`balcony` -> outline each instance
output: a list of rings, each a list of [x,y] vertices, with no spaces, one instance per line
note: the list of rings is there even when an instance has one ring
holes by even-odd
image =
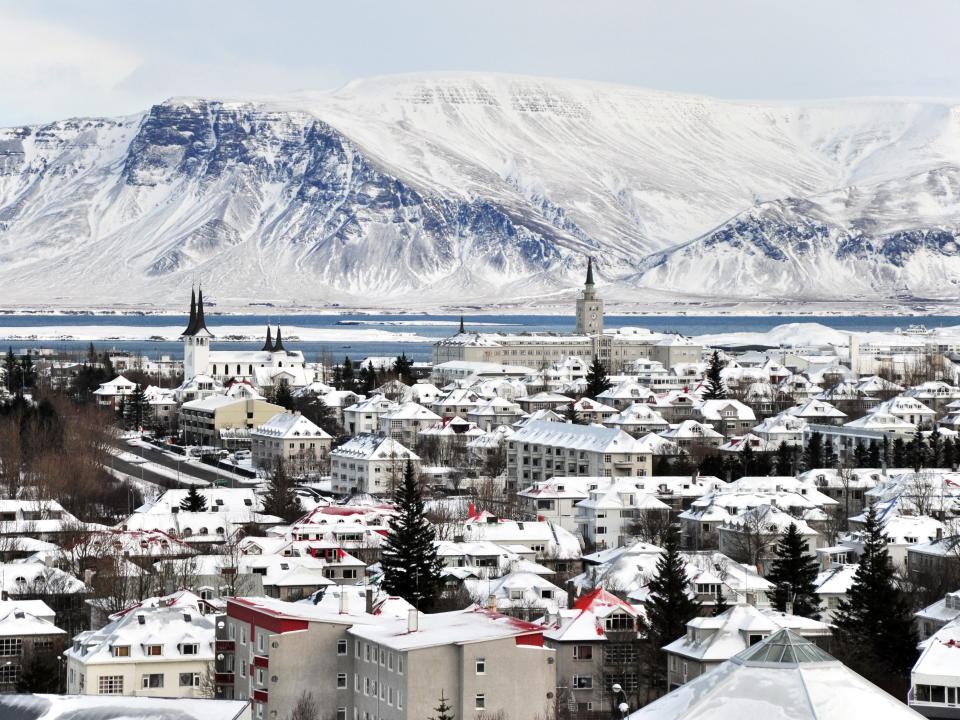
[[[260,668],[265,668],[269,667],[269,657],[260,655],[254,655],[254,666]]]
[[[268,691],[258,689],[253,691],[253,697],[255,701],[263,703],[268,703]]]
[[[216,640],[215,643],[216,652],[219,653],[223,652],[226,653],[231,653],[235,651],[235,640]]]
[[[216,685],[233,685],[235,681],[234,674],[225,672],[217,672],[214,676],[214,681]]]

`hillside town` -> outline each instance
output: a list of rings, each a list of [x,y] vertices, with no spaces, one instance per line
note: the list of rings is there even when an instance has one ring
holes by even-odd
[[[94,698],[120,708],[182,703],[184,716],[309,720],[690,718],[721,704],[730,718],[765,702],[780,717],[956,717],[960,686],[960,347],[907,330],[900,345],[850,343],[764,348],[707,347],[680,335],[604,326],[604,307],[589,260],[573,333],[484,334],[466,327],[435,343],[429,364],[398,357],[311,361],[270,325],[260,350],[222,350],[208,325],[202,287],[190,297],[182,360],[153,361],[91,347],[85,358],[51,360],[9,349],[0,371],[0,693]]]

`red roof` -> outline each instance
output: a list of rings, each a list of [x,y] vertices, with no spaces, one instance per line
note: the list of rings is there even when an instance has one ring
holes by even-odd
[[[591,610],[597,605],[617,605],[629,610],[632,614],[636,615],[636,609],[628,603],[602,588],[598,588],[588,593],[581,596],[575,601],[573,607],[580,610]]]

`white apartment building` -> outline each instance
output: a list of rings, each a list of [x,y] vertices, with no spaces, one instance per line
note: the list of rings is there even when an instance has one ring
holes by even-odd
[[[331,476],[331,484],[333,492],[347,494],[365,493],[376,494],[385,494],[391,492],[394,486],[401,481],[408,461],[419,467],[420,458],[395,439],[373,434],[362,434],[356,436],[344,444],[330,452]]]
[[[617,429],[538,420],[526,423],[509,437],[507,445],[508,464],[507,483],[508,489],[515,489],[557,476],[594,476],[624,477],[649,475],[652,470],[652,456],[638,440]]]
[[[349,435],[378,432],[380,425],[380,419],[383,414],[397,407],[396,403],[381,395],[377,394],[351,405],[343,410],[343,426]]]
[[[269,469],[274,468],[278,460],[283,462],[290,474],[303,475],[310,472],[317,472],[329,452],[332,442],[332,437],[317,425],[302,415],[299,411],[277,413],[266,422],[250,430],[252,459],[254,467]]]
[[[416,444],[420,432],[436,424],[442,418],[437,414],[413,401],[398,406],[380,415],[380,432],[396,441],[412,447]]]
[[[199,608],[178,607],[140,607],[126,612],[100,630],[83,632],[75,637],[71,648],[64,653],[67,660],[66,693],[71,694],[114,695],[133,695],[155,697],[194,698],[205,697],[212,693],[212,672],[215,632],[213,618],[199,614]]]

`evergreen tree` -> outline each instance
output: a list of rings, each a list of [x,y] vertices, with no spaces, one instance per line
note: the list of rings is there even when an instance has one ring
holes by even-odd
[[[957,455],[956,450],[957,446],[955,440],[949,437],[945,437],[942,441],[943,449],[943,453],[942,462],[944,467],[953,469],[956,465],[957,461]]]
[[[871,439],[868,450],[867,463],[866,467],[875,468],[881,467],[881,450],[875,439]]]
[[[895,571],[889,560],[881,522],[878,518],[875,506],[868,508],[864,531],[865,539],[854,581],[834,618],[837,635],[842,645],[843,660],[876,684],[885,685],[888,673],[900,679],[908,676],[916,656],[916,639],[914,631],[912,610],[907,598],[895,583]]]
[[[564,416],[565,420],[573,424],[585,424],[582,418],[576,409],[575,404],[571,402],[564,407]]]
[[[16,681],[16,692],[24,694],[43,693],[60,693],[60,682],[58,666],[55,656],[48,652],[33,651]]]
[[[181,510],[188,512],[206,512],[207,508],[207,501],[205,496],[200,493],[196,485],[191,485],[188,489],[187,494],[181,502],[179,506]]]
[[[122,415],[127,428],[136,430],[143,427],[148,424],[151,412],[151,407],[141,386],[138,384],[130,395],[123,400],[123,411]]]
[[[892,444],[891,456],[892,466],[896,468],[903,468],[908,467],[908,455],[906,445],[901,437],[897,437]]]
[[[857,444],[854,451],[854,463],[856,467],[861,468],[870,467],[869,460],[870,460],[868,448],[862,444]]]
[[[919,423],[916,427],[913,437],[910,442],[908,454],[910,465],[916,473],[926,465],[926,458],[927,448]]]
[[[372,360],[366,366],[362,366],[359,373],[358,392],[369,396],[377,386],[377,374],[373,366]]]
[[[928,456],[927,458],[929,467],[936,468],[944,467],[944,455],[943,438],[937,424],[935,424],[928,438]]]
[[[686,562],[680,552],[678,532],[672,528],[664,540],[663,549],[656,566],[656,576],[647,584],[650,596],[647,606],[647,632],[648,650],[647,667],[653,689],[666,690],[666,674],[667,659],[661,648],[686,634],[686,622],[699,614],[700,604],[688,591],[689,582],[686,570]]]
[[[612,385],[605,368],[599,358],[595,356],[588,370],[586,377],[587,386],[585,392],[586,396],[595,399],[600,394],[609,389]]]
[[[789,445],[784,441],[781,441],[776,451],[775,466],[776,475],[785,476],[793,475],[795,471],[794,462],[795,464],[795,451],[793,447]]]
[[[381,556],[381,565],[384,573],[382,587],[388,594],[400,596],[420,610],[429,609],[439,586],[442,563],[438,557],[434,543],[436,536],[434,527],[424,516],[424,503],[417,481],[414,465],[408,461],[405,467],[403,480],[397,489],[394,500],[397,510],[384,543]]]
[[[834,449],[832,439],[827,438],[824,444],[824,450],[823,455],[824,463],[824,467],[835,468],[838,466],[838,457]]]
[[[18,371],[18,366],[11,347],[9,347],[4,359],[5,381],[7,390],[12,393],[19,387],[18,380],[15,380],[15,375]]]
[[[748,441],[740,453],[739,459],[742,472],[741,476],[749,476],[755,474],[755,454]]]
[[[288,523],[296,520],[303,512],[299,498],[295,492],[294,484],[288,476],[284,461],[278,457],[275,462],[274,468],[267,488],[263,498],[263,510],[264,514],[279,516]]]
[[[821,433],[812,431],[803,452],[803,467],[807,471],[824,467],[824,456],[823,437]]]
[[[274,389],[274,395],[273,399],[274,403],[288,410],[293,410],[296,405],[291,389],[288,383],[284,382],[279,382]]]
[[[728,610],[729,606],[723,593],[722,586],[717,591],[716,601],[711,615],[715,617],[720,615]]]
[[[703,400],[716,399],[726,399],[727,393],[722,377],[722,370],[725,368],[726,364],[721,358],[718,350],[714,350],[709,362],[705,375],[704,392],[702,396]]]
[[[803,617],[817,617],[820,609],[815,584],[819,569],[815,558],[805,552],[805,543],[795,523],[791,522],[781,537],[777,547],[777,554],[767,579],[776,586],[774,603],[778,610],[785,611],[787,602],[792,598],[794,614]]]
[[[451,706],[447,702],[447,700],[444,696],[443,689],[441,691],[439,703],[435,710],[436,715],[431,717],[430,720],[454,720],[455,715]]]
[[[33,387],[34,385],[36,370],[31,356],[28,351],[20,362],[20,366],[21,386],[24,388]]]
[[[405,352],[396,358],[392,369],[398,380],[406,384],[412,384],[413,380],[413,366],[411,360],[406,357]]]
[[[353,365],[349,357],[345,355],[341,368],[341,388],[339,389],[356,392],[356,380]]]

